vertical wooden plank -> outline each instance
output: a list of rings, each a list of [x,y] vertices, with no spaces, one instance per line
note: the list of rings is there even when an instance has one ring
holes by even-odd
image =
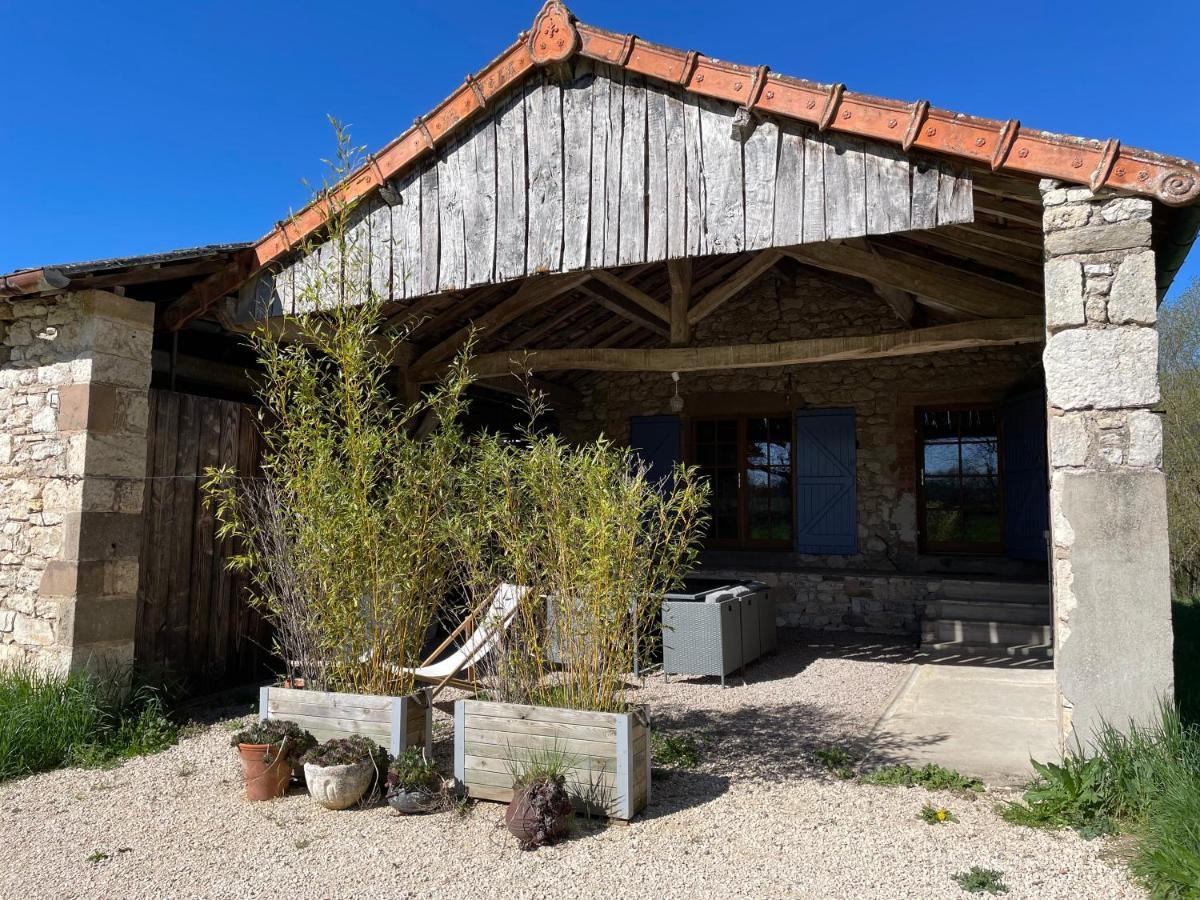
[[[528,192],[527,269],[529,273],[561,270],[563,239],[563,168],[561,87],[555,82],[544,82],[528,91],[525,98],[526,132],[529,171]]]
[[[569,271],[584,269],[588,264],[588,248],[590,225],[590,203],[592,136],[592,88],[595,77],[590,60],[581,59],[577,62],[573,81],[563,89],[564,179],[563,250],[562,270]]]
[[[390,207],[377,197],[371,201],[368,214],[369,230],[369,252],[370,288],[373,295],[386,302],[393,299],[392,286],[392,212]]]
[[[210,633],[209,656],[212,676],[219,681],[225,676],[229,656],[233,643],[231,636],[232,575],[227,568],[227,561],[232,551],[232,538],[225,538],[217,541],[213,564],[210,605]],[[218,453],[218,465],[236,468],[238,461],[239,404],[229,401],[219,401],[218,414],[220,425]]]
[[[469,287],[490,282],[494,279],[496,244],[496,149],[495,128],[492,119],[486,118],[474,127],[465,148],[468,152],[463,156],[464,172],[464,218],[466,241],[466,282]]]
[[[790,123],[786,123],[780,127],[780,143],[776,177],[773,232],[774,247],[797,245],[803,241],[804,175],[804,138],[802,129]]]
[[[668,179],[666,103],[668,97],[665,91],[648,82],[645,90],[646,112],[646,244],[645,261],[658,261],[666,258],[669,226],[668,201]]]
[[[673,259],[684,257],[687,252],[687,148],[684,101],[676,90],[670,89],[664,93],[665,143],[666,154],[667,240],[666,255]]]
[[[937,224],[942,225],[969,222],[973,220],[973,185],[969,175],[956,171],[949,163],[942,162],[939,166],[938,201],[937,206]]]
[[[372,202],[379,202],[374,197],[373,200],[361,203],[348,213],[344,237],[344,247],[341,254],[341,264],[344,296],[346,301],[357,306],[366,300],[371,284],[370,276],[371,260],[371,225],[369,217]]]
[[[211,611],[211,590],[214,538],[217,524],[212,510],[199,502],[193,521],[192,556],[188,591],[190,598],[190,615],[188,639],[190,648],[189,663],[193,673],[202,677],[207,673],[209,647],[209,630]],[[206,398],[199,401],[199,432],[197,462],[197,470],[202,472],[219,464],[219,445],[220,423],[218,401]]]
[[[236,621],[235,644],[237,650],[235,676],[239,681],[248,680],[254,676],[258,649],[255,632],[252,628],[254,615],[249,602],[250,585],[248,574],[235,572],[232,583],[233,595],[232,599],[234,612],[230,615]],[[258,462],[257,429],[253,408],[243,404],[238,404],[237,469],[241,478],[251,478],[257,474]]]
[[[835,135],[826,137],[825,168],[824,178],[825,192],[826,235],[829,240],[866,234],[866,180],[864,146],[863,141]]]
[[[646,109],[646,82],[641,76],[628,74],[624,91],[623,130],[621,167],[619,243],[618,260],[621,265],[636,264],[646,259],[646,140],[647,136]]]
[[[421,174],[418,169],[392,184],[401,202],[391,209],[393,299],[411,298],[421,294],[421,264],[422,252],[421,229]]]
[[[608,202],[607,191],[608,180],[607,171],[609,144],[611,140],[610,99],[613,87],[610,76],[611,68],[597,63],[590,91],[592,108],[591,161],[590,190],[589,265],[595,267],[603,266],[606,257],[607,217]]]
[[[176,667],[188,666],[189,649],[188,638],[190,622],[190,574],[193,526],[199,490],[197,475],[200,417],[196,397],[185,394],[179,396],[178,432],[173,472],[174,478],[169,485],[172,495],[173,529],[163,536],[166,546],[160,546],[159,551],[171,557],[167,591],[168,645],[169,660]]]
[[[143,486],[142,534],[139,556],[139,573],[137,607],[135,623],[135,659],[140,663],[150,663],[153,659],[153,636],[150,605],[153,597],[154,569],[152,561],[154,516],[152,493],[156,471],[156,456],[158,441],[158,412],[161,391],[152,389],[149,393],[148,404],[146,470],[147,479]]]
[[[940,174],[937,164],[926,160],[920,160],[910,164],[912,181],[911,216],[911,229],[923,229],[937,227],[937,202]]]
[[[418,295],[434,293],[438,290],[440,241],[439,222],[440,211],[439,202],[439,165],[434,162],[428,162],[422,167],[420,187],[420,270]]]
[[[779,150],[779,128],[772,120],[765,120],[759,123],[743,145],[745,214],[745,249],[750,250],[763,249],[772,246],[773,240],[776,193],[777,166]]]
[[[464,209],[465,197],[469,189],[465,182],[466,162],[464,158],[468,152],[465,141],[455,140],[448,145],[437,161],[439,249],[438,288],[443,292],[465,287],[465,232]]]
[[[465,704],[463,700],[456,700],[454,704],[454,755],[453,768],[454,776],[460,784],[464,783],[466,775],[465,766],[465,739],[466,735],[465,720]]]
[[[293,266],[294,278],[294,293],[293,310],[294,314],[299,315],[312,311],[318,306],[319,278],[319,268],[315,253],[300,251]]]
[[[524,100],[522,92],[517,92],[500,106],[495,117],[497,168],[497,212],[495,276],[498,282],[524,277],[526,273],[526,156]]]
[[[704,162],[700,119],[699,100],[694,94],[688,94],[685,99],[684,110],[685,138],[685,171],[686,213],[687,223],[685,256],[697,256],[704,252],[708,242],[705,225],[705,182],[703,176]]]
[[[731,134],[732,115],[727,105],[699,97],[698,103],[703,161],[701,175],[704,185],[703,215],[706,240],[701,247],[702,253],[726,253],[739,252],[745,248],[744,185],[742,146]]]
[[[269,686],[261,686],[259,693],[259,711],[258,715],[259,721],[267,721],[269,717],[269,695],[271,690]]]
[[[616,729],[615,741],[616,747],[615,797],[613,798],[617,817],[628,820],[632,818],[633,804],[633,750],[631,720],[630,714],[616,714],[614,718]]]
[[[622,175],[621,170],[623,145],[625,74],[624,69],[609,69],[610,78],[608,116],[608,128],[605,166],[604,253],[600,261],[592,264],[600,266],[613,266],[619,263],[619,231]]]
[[[392,756],[399,756],[403,749],[406,742],[410,698],[392,698],[391,709],[390,732],[390,746],[389,751]]]
[[[825,175],[824,171],[825,153],[825,144],[820,136],[812,132],[806,132],[804,140],[804,185],[802,230],[804,243],[821,242],[826,240],[825,201]]]
[[[342,277],[343,269],[343,257],[342,248],[337,241],[322,241],[317,247],[315,254],[318,288],[316,309],[325,310],[335,308],[342,300],[344,285]]]
[[[909,229],[911,220],[911,184],[907,157],[897,149],[883,145],[868,145],[866,158],[867,234],[885,234]]]
[[[166,664],[169,647],[166,630],[169,626],[168,610],[171,570],[173,559],[170,549],[170,540],[174,530],[174,483],[173,479],[178,439],[179,394],[169,391],[161,391],[159,397],[159,407],[156,422],[157,433],[156,438],[155,478],[151,482],[150,502],[153,508],[153,541],[149,563],[154,569],[149,611],[150,615],[149,624],[153,647],[151,661],[158,665]]]

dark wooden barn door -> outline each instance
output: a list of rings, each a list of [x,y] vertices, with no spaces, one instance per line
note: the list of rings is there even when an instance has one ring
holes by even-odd
[[[143,510],[143,535],[139,581],[136,656],[139,666],[180,677],[188,694],[200,694],[263,677],[270,662],[270,635],[268,626],[246,601],[245,577],[229,572],[224,563],[233,550],[232,541],[217,538],[214,517],[202,502],[201,475],[208,466],[230,465],[243,474],[257,472],[262,446],[252,406],[163,390],[150,391],[147,481]]]

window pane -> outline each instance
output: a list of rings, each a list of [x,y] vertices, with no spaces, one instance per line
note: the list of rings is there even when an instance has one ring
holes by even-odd
[[[921,417],[922,432],[926,440],[952,438],[957,440],[959,433],[957,412],[948,410],[924,410]]]
[[[969,511],[964,513],[964,540],[973,543],[984,543],[997,544],[1001,539],[1000,519],[998,511],[986,512]]]
[[[738,439],[738,422],[735,420],[721,420],[716,423],[717,427],[717,439],[723,442],[730,442],[736,444]]]
[[[723,443],[716,446],[716,465],[734,467],[738,466],[737,449],[737,444],[727,444]]]
[[[959,418],[961,433],[964,438],[975,437],[995,438],[997,432],[995,414],[992,410],[967,410],[959,413]]]
[[[710,443],[716,439],[716,423],[711,421],[702,421],[697,423],[696,428],[696,436],[697,442],[706,442]]]
[[[964,441],[962,445],[962,468],[964,474],[997,475],[999,466],[997,441],[993,438],[989,439],[972,438]]]
[[[926,509],[926,522],[927,538],[930,542],[943,543],[954,543],[962,540],[962,515],[960,511],[951,509]]]
[[[999,510],[999,492],[997,479],[982,477],[965,477],[962,481],[962,504],[964,508],[988,510]]]
[[[927,507],[934,506],[940,507],[957,506],[959,502],[959,480],[954,477],[943,477],[931,478],[927,477],[925,485],[925,497]]]
[[[924,468],[926,476],[955,475],[959,474],[959,446],[957,442],[926,443],[924,450]]]

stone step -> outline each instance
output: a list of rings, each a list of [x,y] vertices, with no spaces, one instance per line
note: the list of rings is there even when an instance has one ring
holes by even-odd
[[[1030,603],[1012,601],[1008,602],[981,601],[960,599],[948,599],[940,602],[934,611],[933,618],[971,620],[994,621],[1023,624],[1044,625],[1051,625],[1051,608],[1048,600]]]
[[[938,658],[954,657],[963,661],[974,660],[985,662],[989,659],[1007,658],[1014,660],[1027,660],[1035,662],[1048,662],[1053,659],[1053,647],[1049,644],[1020,644],[999,646],[990,644],[977,644],[959,641],[942,641],[921,644],[921,652],[935,654]]]
[[[1049,645],[1052,641],[1052,627],[1048,624],[1025,624],[994,620],[939,618],[927,622],[924,631],[935,642],[959,642],[980,646]]]
[[[942,584],[942,596],[948,599],[1002,603],[1012,602],[1027,603],[1050,602],[1050,587],[1044,583],[979,581],[960,579],[947,579]]]

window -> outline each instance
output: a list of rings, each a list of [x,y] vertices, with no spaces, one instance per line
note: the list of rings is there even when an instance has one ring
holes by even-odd
[[[920,467],[920,524],[924,549],[933,552],[968,552],[997,553],[1002,551],[1002,502],[998,417],[995,408],[927,408],[918,411]]]
[[[793,487],[791,420],[788,416],[696,420],[694,424],[693,450],[695,463],[710,483],[710,521],[708,541],[711,546],[790,547],[793,533]]]

